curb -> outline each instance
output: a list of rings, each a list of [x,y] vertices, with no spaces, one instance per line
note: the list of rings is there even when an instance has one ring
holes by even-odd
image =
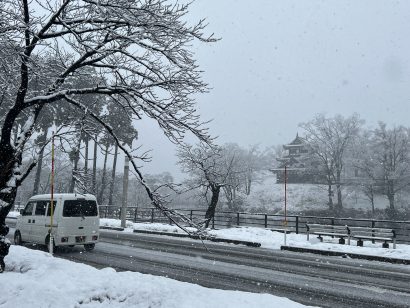
[[[373,261],[388,262],[386,263],[401,264],[410,265],[410,260],[393,258],[378,256],[368,255],[353,253],[340,252],[336,251],[332,251],[316,249],[298,247],[290,246],[281,246],[281,250],[284,250],[296,252],[304,252],[318,254],[328,256],[337,256],[348,257],[354,259],[363,259]]]

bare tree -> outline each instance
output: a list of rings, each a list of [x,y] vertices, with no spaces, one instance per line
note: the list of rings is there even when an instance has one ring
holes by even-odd
[[[382,192],[387,198],[389,202],[389,212],[393,218],[395,214],[395,195],[400,191],[408,187],[410,183],[410,133],[408,128],[401,126],[388,129],[385,123],[380,122],[379,127],[374,130],[372,134],[370,151],[371,155],[367,160],[368,168],[382,188]]]
[[[200,80],[200,72],[189,48],[195,39],[205,42],[215,41],[210,37],[205,37],[202,32],[205,26],[203,20],[191,27],[183,17],[187,13],[189,5],[168,4],[165,0],[86,0],[40,1],[36,4],[27,0],[3,0],[0,21],[0,45],[8,45],[18,63],[18,69],[7,75],[2,76],[0,87],[8,103],[2,123],[0,141],[0,225],[5,225],[5,219],[13,204],[17,189],[35,166],[36,161],[25,167],[23,163],[23,155],[39,116],[46,105],[64,107],[71,106],[82,112],[86,117],[94,119],[100,127],[112,135],[117,145],[130,159],[132,165],[153,204],[169,216],[172,211],[165,206],[163,198],[151,190],[145,183],[135,161],[138,157],[115,134],[112,129],[101,117],[82,103],[82,97],[93,95],[102,98],[108,96],[124,113],[138,120],[145,115],[157,121],[166,136],[178,144],[188,131],[207,143],[211,139],[195,111],[195,104],[190,94],[206,91],[206,85]],[[12,133],[17,121],[24,113],[26,121],[13,141]],[[74,82],[80,76],[90,76],[91,86],[78,85]],[[31,86],[31,81],[37,78],[41,84],[40,90]],[[49,58],[55,63],[52,72],[47,64]],[[41,5],[41,10],[35,10],[34,5]],[[14,83],[18,84],[15,88],[8,86]],[[93,71],[99,75],[96,79]],[[186,217],[180,217],[189,223]]]
[[[318,164],[322,175],[326,180],[328,187],[329,207],[333,210],[333,195],[332,186],[335,185],[337,193],[337,205],[336,212],[342,211],[342,171],[344,170],[346,155],[348,150],[354,139],[358,134],[363,121],[355,114],[347,118],[340,115],[330,118],[326,118],[323,114],[319,114],[312,120],[306,123],[301,123],[300,127],[304,129],[306,133],[306,139],[310,150],[311,156]]]
[[[207,200],[208,206],[205,216],[204,225],[207,228],[210,222],[215,215],[216,208],[220,197],[221,189],[228,185],[233,185],[229,183],[229,179],[232,174],[235,161],[235,156],[231,156],[227,161],[227,157],[222,154],[223,150],[219,147],[210,147],[207,145],[202,143],[195,147],[186,145],[182,147],[180,147],[177,154],[179,159],[178,163],[181,166],[182,170],[190,175],[190,179],[185,183],[188,189],[189,190],[196,189],[200,189],[205,199]]]

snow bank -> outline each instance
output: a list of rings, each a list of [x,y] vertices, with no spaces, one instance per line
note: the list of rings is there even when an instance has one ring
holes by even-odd
[[[266,294],[257,294],[235,291],[227,291],[207,288],[166,278],[131,272],[116,272],[112,267],[99,270],[90,266],[52,257],[50,254],[18,246],[12,246],[9,254],[5,260],[7,265],[6,270],[0,277],[0,306],[5,308],[20,307],[112,307],[192,308],[212,307],[216,308],[277,307],[297,308],[306,306],[294,302],[288,299]]]
[[[306,234],[287,234],[287,245],[297,247],[316,249],[360,254],[374,256],[380,256],[390,258],[394,258],[410,260],[410,245],[398,244],[396,249],[388,248],[381,248],[382,244],[380,241],[373,244],[369,241],[364,241],[364,247],[358,247],[356,240],[351,240],[351,245],[340,245],[337,238],[324,237],[324,242],[320,242],[315,236],[311,236],[308,242],[306,238]],[[274,232],[269,230],[258,228],[242,227],[240,228],[235,228],[219,230],[212,230],[210,233],[218,237],[248,241],[252,241],[261,243],[261,248],[280,249],[280,245],[284,245],[284,233]],[[393,247],[391,243],[389,247]]]

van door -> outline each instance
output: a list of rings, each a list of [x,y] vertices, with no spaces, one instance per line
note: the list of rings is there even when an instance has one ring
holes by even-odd
[[[65,200],[63,205],[62,214],[59,225],[59,231],[74,239],[75,244],[80,244],[90,242],[93,234],[98,234],[93,232],[98,232],[99,229],[98,222],[99,221],[97,204],[95,200],[88,200],[79,198],[75,200]]]
[[[37,202],[33,201],[29,201],[26,205],[20,217],[19,216],[19,221],[18,228],[21,234],[22,240],[22,241],[26,241],[28,242],[32,240],[32,234],[31,234],[33,215],[33,210]]]
[[[40,244],[44,244],[48,229],[46,226],[46,209],[49,202],[49,201],[42,200],[38,200],[36,203],[35,209],[34,210],[34,214],[32,218],[32,227],[31,231],[32,237],[32,241]]]

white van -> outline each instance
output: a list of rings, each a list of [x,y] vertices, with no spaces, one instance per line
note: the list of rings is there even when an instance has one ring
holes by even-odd
[[[84,245],[84,248],[88,251],[93,250],[99,238],[99,216],[98,207],[95,196],[88,194],[73,194],[54,194],[53,206],[54,208],[52,233],[55,247],[64,246]],[[49,246],[50,214],[51,194],[45,194],[43,195],[37,195],[30,198],[17,220],[14,236],[14,240],[15,244],[19,245],[24,242],[30,242]]]

